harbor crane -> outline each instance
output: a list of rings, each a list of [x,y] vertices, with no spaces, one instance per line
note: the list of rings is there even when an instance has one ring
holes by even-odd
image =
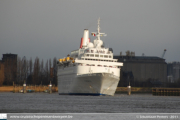
[[[163,58],[165,54],[165,53],[167,50],[165,48],[161,58]]]

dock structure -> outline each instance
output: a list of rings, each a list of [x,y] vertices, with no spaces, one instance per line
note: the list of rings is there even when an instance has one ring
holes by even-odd
[[[45,92],[47,93],[52,92],[50,93],[57,92],[58,91],[57,87],[51,84],[51,90],[50,92],[49,86],[43,85],[26,85],[25,89],[24,87],[24,83],[22,87],[22,85],[15,85],[13,86],[13,90],[11,90],[15,93],[20,92],[20,93],[24,93],[25,91],[25,93],[40,92]]]
[[[152,88],[152,94],[156,96],[180,96],[180,88]]]

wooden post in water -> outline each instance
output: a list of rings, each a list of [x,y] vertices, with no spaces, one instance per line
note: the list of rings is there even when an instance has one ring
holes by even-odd
[[[24,80],[23,89],[23,93],[26,93],[26,84]]]
[[[127,94],[130,95],[131,95],[131,88],[130,83],[129,81],[129,86],[127,86]]]
[[[51,95],[52,91],[52,85],[50,80],[49,88],[49,92]]]

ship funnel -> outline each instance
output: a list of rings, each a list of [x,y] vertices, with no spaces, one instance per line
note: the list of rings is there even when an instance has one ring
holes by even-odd
[[[89,42],[89,30],[88,29],[84,29],[83,41],[82,46],[85,47],[86,47]]]

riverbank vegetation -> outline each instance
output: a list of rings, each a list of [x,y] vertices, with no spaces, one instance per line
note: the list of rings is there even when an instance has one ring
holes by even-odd
[[[17,59],[17,65],[13,66],[10,66],[10,68],[4,68],[7,69],[5,73],[4,74],[4,79],[2,79],[0,83],[2,83],[0,86],[5,85],[12,85],[16,84],[21,85],[24,83],[28,84],[41,85],[48,85],[50,82],[51,80],[51,83],[57,85],[57,78],[56,73],[57,75],[56,61],[57,61],[55,57],[53,60],[50,59],[45,62],[37,57],[35,58],[34,63],[31,57],[30,60],[27,60],[26,57],[23,57],[22,60],[19,56]],[[8,70],[10,71],[8,72],[7,72]]]

